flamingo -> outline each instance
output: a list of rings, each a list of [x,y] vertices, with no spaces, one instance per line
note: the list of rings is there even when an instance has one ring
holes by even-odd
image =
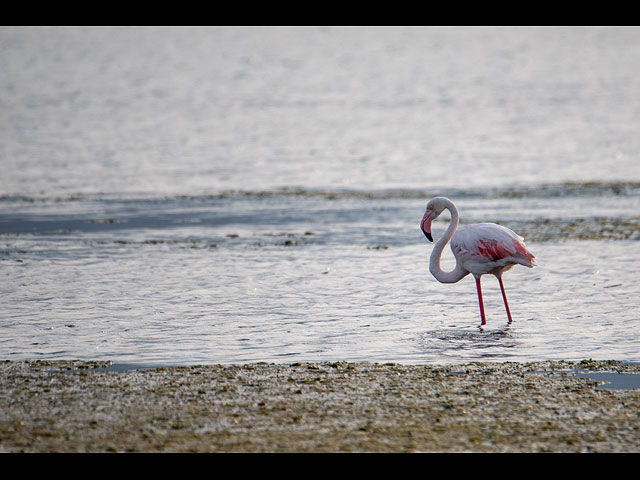
[[[470,273],[475,277],[482,325],[486,324],[480,279],[483,274],[492,274],[496,276],[500,286],[509,324],[512,319],[501,275],[517,264],[531,268],[536,265],[536,258],[527,248],[522,237],[506,227],[492,223],[472,224],[457,230],[459,222],[459,213],[453,202],[445,197],[435,197],[428,202],[420,227],[427,239],[432,243],[431,224],[445,209],[449,210],[451,215],[450,223],[443,237],[435,243],[430,258],[429,270],[440,283],[456,283]],[[455,268],[449,272],[443,271],[440,266],[442,252],[449,239],[456,262]]]

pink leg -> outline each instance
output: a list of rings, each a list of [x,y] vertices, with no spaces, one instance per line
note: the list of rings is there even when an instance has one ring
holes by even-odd
[[[484,325],[486,324],[485,314],[484,309],[482,295],[480,279],[481,278],[477,277],[476,282],[478,297],[479,304],[481,316],[481,324]]]
[[[512,323],[512,319],[509,308],[505,291],[501,277],[498,277],[499,282],[504,302],[508,319],[508,323]]]

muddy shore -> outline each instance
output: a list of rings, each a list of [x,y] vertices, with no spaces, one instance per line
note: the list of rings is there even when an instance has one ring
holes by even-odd
[[[107,362],[62,361],[0,361],[0,452],[640,452],[640,390],[601,389],[593,379],[575,377],[574,370],[640,373],[640,366],[611,361],[599,362],[588,360],[580,362],[490,363],[409,366],[396,364],[329,363],[222,365],[156,368],[109,371]]]

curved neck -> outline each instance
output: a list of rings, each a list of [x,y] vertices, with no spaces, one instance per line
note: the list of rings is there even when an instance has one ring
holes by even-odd
[[[429,269],[433,276],[441,283],[453,283],[457,282],[470,273],[462,267],[456,257],[456,265],[452,271],[448,272],[443,271],[440,266],[441,255],[445,246],[450,240],[457,229],[459,222],[459,217],[458,210],[452,202],[449,201],[445,208],[449,210],[451,215],[450,223],[442,238],[439,239],[435,244],[430,257],[430,262]]]

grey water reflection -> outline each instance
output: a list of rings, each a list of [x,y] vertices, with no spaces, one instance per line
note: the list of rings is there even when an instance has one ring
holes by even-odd
[[[417,337],[416,346],[417,351],[422,353],[430,360],[434,358],[445,358],[449,357],[466,361],[486,361],[498,358],[508,359],[513,355],[517,355],[516,351],[509,352],[517,348],[521,343],[517,336],[510,331],[510,324],[487,330],[479,325],[475,328],[450,326],[443,328],[423,332]]]
[[[599,372],[590,372],[578,371],[573,373],[574,375],[581,378],[588,378],[597,382],[602,382],[596,388],[617,390],[620,389],[640,389],[640,374],[636,373]]]
[[[640,150],[639,29],[603,28],[0,28],[0,91],[5,92],[0,115],[0,358],[99,358],[125,364],[171,364],[325,360],[452,362],[481,359],[514,360],[608,358],[630,361],[639,359],[640,303],[640,179],[636,154]],[[539,261],[536,269],[515,268],[503,277],[514,321],[508,328],[496,282],[483,283],[488,326],[480,331],[475,287],[468,277],[454,286],[439,284],[428,272],[430,248],[417,227],[428,198],[448,195],[460,209],[461,223],[497,222],[521,234]],[[433,225],[435,237],[446,229],[447,218],[439,218]],[[452,264],[452,253],[446,248],[442,268]]]

